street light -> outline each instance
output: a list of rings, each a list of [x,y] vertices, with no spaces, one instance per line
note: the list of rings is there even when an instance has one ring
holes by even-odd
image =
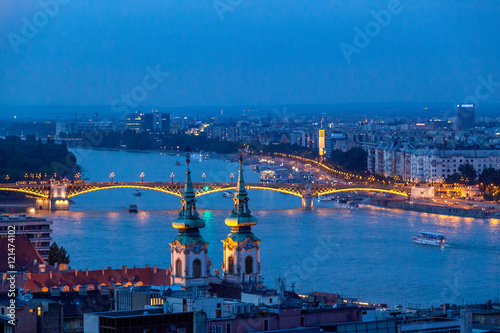
[[[175,176],[173,172],[172,172],[170,176],[173,184],[174,181],[174,176]]]
[[[206,174],[204,173],[202,174],[203,184],[205,181]]]
[[[9,174],[8,176],[7,174],[5,178],[8,183],[10,179],[10,178]]]
[[[230,175],[231,181],[231,183],[233,183],[234,175],[232,172]]]
[[[141,172],[140,176],[141,178],[141,183],[143,183],[143,180],[145,176],[144,172]]]
[[[115,174],[113,171],[110,175],[111,181],[111,183],[113,183],[115,175]]]

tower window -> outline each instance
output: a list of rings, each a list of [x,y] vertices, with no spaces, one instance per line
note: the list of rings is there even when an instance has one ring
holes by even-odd
[[[179,259],[177,259],[175,267],[175,274],[176,276],[180,276],[184,275],[182,273],[182,261]]]
[[[201,261],[199,259],[195,259],[193,262],[193,277],[196,278],[200,278],[201,276]]]
[[[253,272],[253,258],[251,256],[247,256],[245,260],[245,273],[248,274],[252,274]]]
[[[231,255],[228,259],[228,273],[230,274],[234,274],[234,259]]]

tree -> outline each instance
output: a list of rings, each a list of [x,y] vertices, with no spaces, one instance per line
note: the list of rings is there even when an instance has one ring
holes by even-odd
[[[474,183],[477,177],[477,173],[473,166],[471,164],[467,163],[468,164],[463,164],[458,167],[458,170],[464,178],[467,183],[467,179],[469,180],[468,183]]]
[[[479,177],[478,181],[481,183],[486,185],[491,184],[496,185],[500,185],[500,170],[497,170],[493,168],[485,168]]]
[[[459,173],[454,173],[445,179],[445,182],[448,184],[463,183],[463,178],[461,174]]]
[[[48,257],[48,261],[49,265],[55,265],[55,263],[62,264],[69,264],[70,260],[70,256],[68,255],[66,249],[65,251],[64,247],[59,247],[55,241],[50,247]]]
[[[346,152],[339,150],[333,150],[330,157],[330,161],[334,164],[339,166],[349,171],[367,171],[367,152],[361,148],[352,148]]]

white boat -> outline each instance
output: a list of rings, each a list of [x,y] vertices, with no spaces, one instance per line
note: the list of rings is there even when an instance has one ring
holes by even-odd
[[[351,201],[347,203],[346,208],[350,209],[351,210],[355,210],[359,209],[359,204],[353,201]]]
[[[318,195],[318,200],[324,202],[330,201],[334,201],[335,199],[335,197],[331,195],[320,195],[319,197]]]
[[[136,189],[133,193],[134,196],[140,196],[143,194],[139,191],[141,190]]]
[[[233,198],[234,195],[233,192],[229,191],[224,191],[226,192],[223,192],[222,196],[226,198]]]
[[[412,240],[414,243],[421,244],[437,246],[444,247],[448,245],[446,238],[441,234],[439,233],[421,231],[418,235],[413,237]]]

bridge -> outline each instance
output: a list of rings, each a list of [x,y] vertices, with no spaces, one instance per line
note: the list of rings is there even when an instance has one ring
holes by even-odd
[[[28,197],[37,199],[37,208],[49,210],[69,210],[69,199],[85,194],[103,190],[120,189],[138,189],[155,191],[181,197],[185,182],[89,182],[77,181],[57,182],[24,182],[0,184],[0,191],[15,192],[23,194]],[[407,198],[410,194],[410,188],[378,185],[372,186],[363,184],[343,185],[308,184],[302,183],[246,183],[247,189],[253,189],[273,191],[295,196],[302,198],[302,207],[312,207],[312,199],[317,196],[347,192],[377,192],[401,196]],[[219,192],[236,190],[236,183],[217,183],[199,182],[192,184],[197,196],[201,196]]]

